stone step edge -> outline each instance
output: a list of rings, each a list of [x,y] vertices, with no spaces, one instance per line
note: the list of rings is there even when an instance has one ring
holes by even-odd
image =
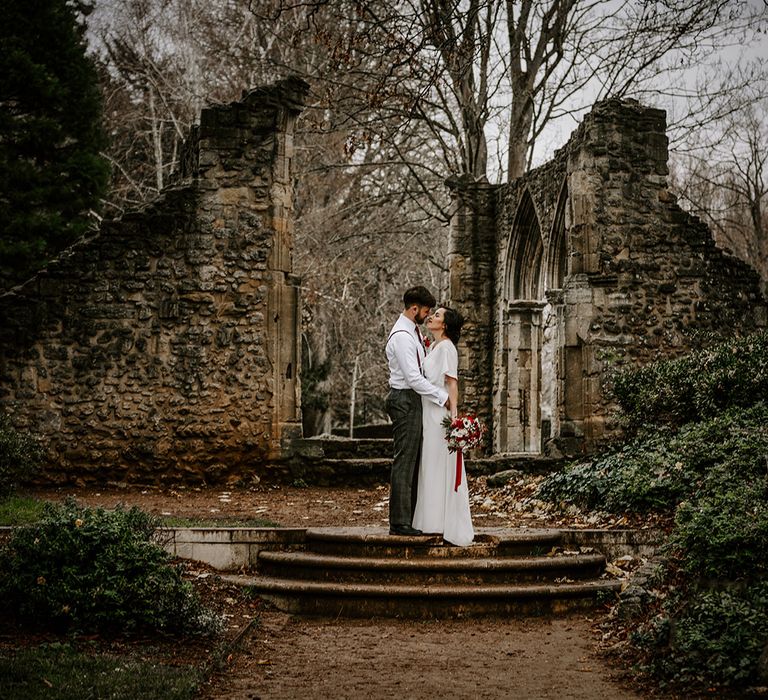
[[[344,465],[351,466],[357,465],[366,466],[389,466],[392,462],[392,458],[388,457],[355,457],[324,457],[317,462],[321,466],[340,466]]]
[[[258,560],[291,567],[330,568],[381,571],[398,571],[402,572],[421,571],[481,572],[486,571],[547,571],[555,569],[601,566],[605,564],[605,557],[600,554],[583,554],[552,557],[468,557],[437,558],[425,556],[409,558],[351,557],[335,555],[325,555],[309,552],[295,552],[263,551],[258,554]]]
[[[442,534],[427,534],[415,536],[407,535],[390,535],[385,528],[361,528],[307,528],[305,535],[308,546],[312,541],[323,542],[390,546],[395,545],[432,546],[443,546]],[[526,532],[512,531],[493,533],[476,533],[474,545],[493,545],[499,547],[521,545],[560,544],[563,537],[563,531],[558,529],[543,529]]]
[[[405,584],[370,584],[304,581],[266,577],[254,577],[243,575],[221,575],[222,580],[232,583],[253,588],[260,593],[266,593],[339,597],[456,598],[464,599],[581,597],[603,593],[619,592],[622,587],[621,581],[595,580],[576,583],[542,584],[487,584],[480,586],[473,584],[432,584],[420,586]]]

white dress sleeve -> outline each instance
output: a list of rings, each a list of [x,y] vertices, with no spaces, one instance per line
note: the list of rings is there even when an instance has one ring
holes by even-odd
[[[458,355],[456,347],[451,341],[447,339],[440,344],[446,347],[441,348],[440,365],[440,375],[444,382],[446,376],[451,378],[458,379]]]

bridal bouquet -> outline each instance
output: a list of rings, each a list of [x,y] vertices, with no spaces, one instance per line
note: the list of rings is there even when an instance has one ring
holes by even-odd
[[[475,415],[460,415],[453,419],[447,416],[443,419],[443,425],[445,429],[445,437],[448,443],[448,448],[452,453],[474,448],[480,445],[487,430],[485,425]]]

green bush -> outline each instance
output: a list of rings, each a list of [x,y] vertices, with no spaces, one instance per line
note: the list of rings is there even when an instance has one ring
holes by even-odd
[[[700,489],[691,500],[681,504],[675,517],[675,527],[670,544],[680,552],[681,566],[690,576],[716,578],[729,580],[750,579],[768,575],[768,480],[764,474],[750,478],[741,473],[734,473],[727,463],[704,479]],[[755,472],[766,469],[762,459],[755,463]]]
[[[674,613],[656,619],[637,630],[631,638],[634,643],[648,652],[650,669],[653,673],[689,690],[695,685],[707,687],[713,684],[736,687],[743,687],[757,682],[758,661],[768,641],[768,583],[764,581],[742,589],[690,591],[675,598],[668,606]]]
[[[563,504],[571,503],[583,509],[593,509],[612,512],[646,512],[654,510],[666,510],[674,506],[691,488],[689,473],[681,469],[677,457],[667,449],[668,433],[659,433],[636,439],[617,450],[603,455],[591,461],[578,463],[569,466],[561,472],[552,474],[539,485],[537,496],[541,499]]]
[[[707,348],[698,350],[677,359],[655,362],[640,368],[618,374],[613,380],[613,393],[622,412],[622,421],[628,430],[635,431],[644,425],[670,424],[675,426],[712,417],[727,408],[736,406],[747,407],[768,395],[768,331],[762,331],[742,338],[735,337]]]
[[[0,413],[0,499],[12,493],[21,482],[28,479],[34,475],[38,469],[42,458],[42,451],[39,443],[34,437],[27,433],[21,432],[13,428],[8,417]]]
[[[742,687],[757,681],[758,661],[768,642],[768,430],[768,333],[760,332],[745,338],[735,338],[674,360],[657,362],[616,377],[614,389],[630,439],[589,461],[574,464],[542,481],[537,496],[551,501],[573,503],[583,508],[619,512],[663,511],[676,516],[666,551],[668,564],[659,587],[660,614],[648,623],[639,623],[632,637],[635,647],[642,650],[652,672],[687,691],[717,685]]]
[[[169,564],[170,555],[151,540],[155,529],[154,519],[137,508],[108,510],[83,508],[71,502],[64,505],[47,504],[44,518],[36,525],[18,529],[3,552],[4,567],[0,573],[0,605],[22,622],[39,627],[72,628],[76,630],[105,632],[147,630],[189,633],[214,631],[214,618],[203,608],[190,583],[184,581],[179,570]]]
[[[537,496],[542,499],[557,503],[572,503],[581,508],[621,513],[626,512],[673,511],[681,501],[691,498],[701,488],[702,480],[712,470],[726,463],[728,471],[748,477],[765,468],[765,458],[768,453],[768,404],[759,403],[749,408],[733,408],[707,421],[685,425],[676,432],[668,427],[647,429],[620,447],[585,462],[574,463],[558,473],[552,474],[540,484]]]

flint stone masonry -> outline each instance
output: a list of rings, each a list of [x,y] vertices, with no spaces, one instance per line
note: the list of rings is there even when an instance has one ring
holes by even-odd
[[[577,454],[591,451],[617,432],[609,384],[614,371],[681,354],[695,346],[697,332],[731,335],[766,327],[766,305],[755,269],[718,248],[708,227],[681,209],[667,188],[667,145],[665,113],[630,100],[599,102],[552,161],[507,185],[494,186],[484,182],[450,181],[454,203],[449,259],[449,299],[467,317],[460,349],[464,407],[478,413],[490,427],[489,453]]]
[[[0,410],[9,413],[17,426],[43,435],[47,451],[46,476],[54,481],[210,481],[277,470],[291,440],[301,433],[297,356],[299,290],[292,272],[292,194],[291,169],[293,129],[308,87],[301,80],[291,79],[246,93],[241,102],[205,109],[185,148],[178,180],[146,208],[103,223],[99,234],[76,244],[27,283],[0,296]]]

